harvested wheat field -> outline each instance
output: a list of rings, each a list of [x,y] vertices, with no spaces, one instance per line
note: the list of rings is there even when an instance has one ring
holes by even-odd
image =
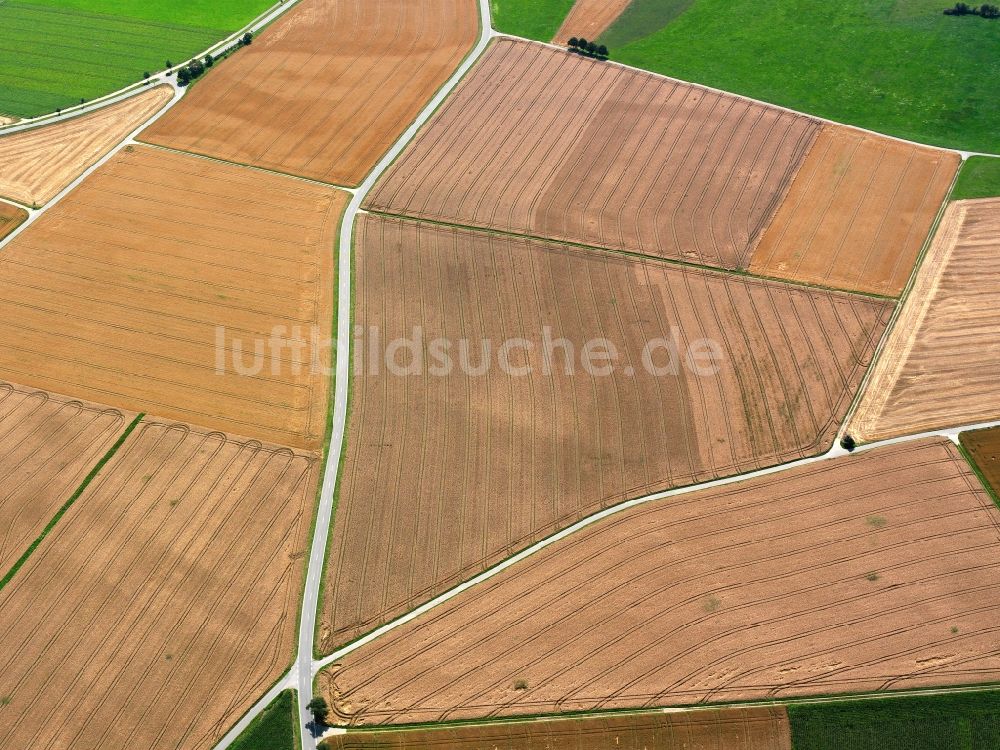
[[[995,494],[1000,495],[1000,428],[996,427],[988,429],[964,432],[960,436],[960,442],[969,454]]]
[[[135,416],[119,410],[69,399],[65,397],[0,381],[0,578],[4,575],[37,537],[63,504],[68,501],[89,473],[123,433]]]
[[[501,230],[730,268],[743,267],[819,127],[815,121],[730,95],[721,94],[640,71],[610,65],[525,40],[501,39],[494,44],[369,196],[365,206],[374,210]]]
[[[124,138],[164,106],[173,97],[170,86],[158,86],[121,102],[66,121],[8,135],[0,135],[0,195],[27,204],[44,204],[108,152]]]
[[[1000,310],[996,304],[1000,289],[1000,268],[996,262],[1000,251],[1000,198],[950,203],[896,324],[877,362],[851,423],[850,432],[859,440],[874,440],[905,434],[979,423],[1000,418],[1000,380],[996,377],[1000,359]]]
[[[997,681],[1000,676],[1000,654],[997,650],[1000,564],[994,553],[1000,536],[1000,513],[954,446],[947,440],[930,440],[817,463],[718,489],[691,493],[636,507],[577,532],[345,657],[320,678],[341,723],[390,724],[673,705]]]
[[[631,497],[818,453],[830,446],[891,309],[881,301],[608,253],[370,215],[359,215],[356,238],[356,324],[366,334],[354,351],[353,393],[344,470],[330,552],[320,647],[327,652],[585,514]],[[451,342],[449,369],[432,354],[414,370],[411,354],[394,352],[395,371],[384,365],[386,345],[403,337],[415,340],[416,330],[430,353],[439,337]],[[584,365],[584,346],[603,338],[618,356]],[[719,358],[713,370],[705,340],[715,341]],[[679,354],[673,374],[668,349],[675,344]]]
[[[304,0],[296,8],[285,14],[243,50],[213,70],[184,96],[180,104],[143,134],[144,139],[167,146],[349,186],[357,186],[462,61],[478,35],[479,13],[474,0]]]
[[[0,710],[0,746],[123,750],[140,747],[210,750],[222,735],[287,668],[294,652],[297,617],[319,468],[317,456],[147,419],[141,423],[4,590],[0,591],[0,694],[10,699]]]
[[[23,209],[13,205],[4,202],[0,202],[0,241],[11,233],[28,218],[28,213]]]
[[[348,194],[302,181],[143,146],[127,147],[14,240],[0,256],[0,297],[14,314],[0,318],[0,373],[33,386],[299,448],[318,449],[324,437],[329,385],[329,340],[333,323],[333,262],[337,229]]]
[[[618,17],[633,0],[575,0],[574,4],[554,38],[552,43],[561,45],[566,44],[571,37],[582,37],[588,40],[596,40]]]
[[[326,740],[328,750],[441,750],[579,750],[757,750],[792,750],[789,723],[784,706],[763,707],[730,708],[669,713],[622,714],[566,719],[545,719],[489,724],[463,725],[410,729],[390,729],[354,732],[332,736]]]
[[[790,190],[756,249],[750,264],[750,272],[798,281],[889,296],[898,296],[906,285],[918,255],[962,161],[957,153],[911,144],[837,125],[825,125],[792,183]]]

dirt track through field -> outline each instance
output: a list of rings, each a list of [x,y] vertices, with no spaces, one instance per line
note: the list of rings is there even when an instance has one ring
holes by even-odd
[[[188,92],[179,104],[143,134],[143,139],[167,146],[348,186],[357,185],[462,61],[478,36],[476,0],[303,0],[246,47],[212,70]]]
[[[359,341],[354,351],[353,396],[343,476],[332,537],[319,649],[325,653],[586,514],[631,497],[819,453],[830,446],[890,311],[888,304],[861,297],[821,291],[540,242],[368,215],[359,217],[355,245],[356,327],[379,330],[380,342]],[[413,337],[419,327],[425,347],[439,337],[452,342],[450,371],[441,370],[429,355],[418,372],[388,373],[381,354],[389,342]],[[705,338],[718,343],[721,355],[718,373],[698,376],[684,355]],[[589,372],[581,364],[585,345],[606,338],[619,352],[610,374],[602,375],[603,362]],[[509,349],[509,371],[502,370],[499,351],[505,341],[528,340],[533,350]],[[666,347],[674,338],[682,361],[671,375]],[[413,362],[404,351],[393,358],[407,367]],[[484,346],[493,352],[482,371]]]
[[[1000,295],[1000,268],[996,262],[1000,251],[1000,199],[984,199],[950,203],[899,318],[881,354],[849,427],[856,439],[867,441],[963,424],[974,424],[1000,418],[1000,381],[996,375],[1000,366],[1000,312],[996,303]]]
[[[208,750],[287,667],[294,651],[296,623],[319,467],[319,457],[148,419],[142,422],[5,589],[0,592],[0,695],[9,700],[0,709],[0,746],[128,750],[140,747]]]
[[[12,232],[28,218],[28,213],[23,209],[7,203],[0,202],[0,241]]]
[[[126,147],[9,244],[0,258],[0,299],[15,313],[0,320],[0,374],[20,382],[132,410],[147,412],[295,447],[318,449],[324,435],[328,399],[330,350],[321,341],[330,337],[333,324],[333,263],[337,230],[347,195],[331,188],[144,146]],[[276,350],[270,344],[279,339],[291,344]],[[291,342],[302,342],[296,355]],[[314,355],[321,367],[310,366]]]
[[[819,127],[809,118],[638,71],[602,63],[531,42],[503,38],[494,44],[398,161],[385,174],[364,204],[373,210],[551,238],[730,268],[743,267]]]
[[[571,37],[582,38],[592,41],[596,40],[612,24],[631,2],[631,0],[576,0],[553,40],[553,44],[566,44]]]
[[[100,159],[126,136],[165,105],[172,98],[173,90],[168,86],[159,86],[124,101],[67,121],[0,137],[0,195],[29,205],[46,203],[81,173]]]
[[[996,651],[1000,565],[993,554],[1000,539],[1000,513],[951,442],[936,438],[814,464],[746,482],[639,506],[569,537],[345,657],[320,679],[340,721],[352,724],[390,724],[630,708],[996,681],[1000,675],[1000,652]]]
[[[961,162],[957,153],[906,143],[836,125],[824,125],[771,224],[764,233],[750,264],[751,272],[815,284],[898,297],[909,278],[916,260]]]
[[[649,714],[540,720],[459,726],[450,726],[344,734],[329,738],[330,750],[440,750],[540,750],[726,750],[792,750],[788,718],[784,707],[759,707]]]
[[[0,381],[0,578],[4,575],[38,536],[58,510],[70,497],[136,415]]]

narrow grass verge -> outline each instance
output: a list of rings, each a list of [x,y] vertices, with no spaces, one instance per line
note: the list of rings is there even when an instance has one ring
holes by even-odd
[[[274,701],[255,718],[230,746],[230,750],[295,750],[299,744],[296,705],[296,694],[294,690],[288,689],[280,693]]]

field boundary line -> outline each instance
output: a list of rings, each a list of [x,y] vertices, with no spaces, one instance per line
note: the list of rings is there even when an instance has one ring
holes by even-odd
[[[491,234],[514,239],[525,239],[544,243],[567,246],[593,252],[651,261],[687,269],[706,271],[724,275],[779,283],[806,290],[835,292],[880,301],[897,302],[899,298],[880,294],[812,283],[778,277],[752,273],[745,269],[733,269],[702,264],[670,257],[658,256],[634,251],[588,244],[575,241],[559,239],[495,228],[477,226],[384,211],[368,208],[359,213],[449,228],[456,228],[484,234]]]
[[[324,188],[333,188],[350,193],[355,193],[357,189],[340,184],[325,182],[311,178],[245,163],[231,161],[206,154],[162,145],[137,137],[134,142],[145,147],[153,148],[177,154],[185,155],[229,166],[238,167],[280,177],[291,178]]]
[[[298,4],[300,0],[279,0],[276,4],[265,10],[243,27],[199,53],[187,58],[179,64],[153,75],[148,79],[136,82],[87,102],[62,109],[60,114],[50,113],[30,118],[25,118],[4,126],[0,126],[0,138],[7,134],[42,127],[95,111],[132,97],[156,83],[175,84],[169,77],[183,67],[191,60],[203,58],[207,55],[216,53],[233,44],[247,32],[256,33]]]
[[[970,157],[975,156],[994,158],[1000,158],[1000,154],[962,150],[954,148],[929,144],[891,135],[860,126],[841,122],[749,96],[699,83],[682,79],[608,59],[599,62],[639,72],[659,78],[694,87],[706,91],[735,97],[789,113],[810,118],[825,124],[839,126],[915,146],[959,154],[963,162]],[[495,36],[508,38],[542,45],[569,53],[567,47],[498,31]]]
[[[227,746],[234,742],[239,736],[277,697],[280,693],[287,689],[296,690],[296,675],[294,669],[286,672],[256,703],[251,706],[223,737],[218,743],[219,747]]]
[[[59,521],[83,493],[101,470],[108,463],[145,416],[145,413],[139,413],[125,429],[115,442],[98,461],[75,490],[56,512],[36,538],[0,580],[0,592],[10,582],[33,553],[55,527]]]

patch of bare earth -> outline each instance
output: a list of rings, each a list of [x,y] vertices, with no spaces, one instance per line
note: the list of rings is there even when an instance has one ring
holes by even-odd
[[[619,714],[596,717],[541,719],[527,721],[410,729],[389,729],[334,735],[326,740],[328,750],[372,750],[376,748],[399,750],[438,750],[443,747],[452,750],[530,750],[541,748],[548,750],[727,750],[792,750],[788,717],[783,706],[759,707],[638,714]]]
[[[0,318],[0,373],[24,384],[300,448],[317,449],[324,438],[329,387],[330,339],[333,322],[333,265],[337,229],[348,194],[323,186],[145,146],[128,146],[11,242],[0,256],[0,296],[12,314]]]
[[[28,218],[28,213],[24,209],[5,202],[0,202],[0,241],[10,234]]]
[[[960,438],[961,444],[968,452],[993,491],[995,495],[1000,496],[1000,427],[961,433]]]
[[[6,573],[42,531],[61,506],[68,501],[87,475],[110,448],[136,415],[8,383],[0,383],[0,576]]]
[[[28,205],[46,203],[83,172],[106,154],[124,138],[165,105],[172,98],[172,89],[167,86],[159,86],[121,102],[66,121],[8,135],[0,134],[0,194]]]
[[[179,104],[144,133],[143,138],[167,146],[349,186],[357,185],[454,71],[477,38],[479,16],[476,0],[304,0],[255,38],[253,44],[213,69]]]
[[[1000,198],[954,202],[948,207],[902,311],[881,354],[850,425],[850,431],[858,440],[875,440],[898,435],[978,423],[1000,418],[1000,340],[996,334],[1000,327],[1000,268],[996,262],[1000,248]]]
[[[795,177],[787,195],[752,256],[750,272],[821,285],[897,297],[907,283],[916,260],[959,167],[961,159],[957,153],[914,145],[836,125],[825,125]]]
[[[148,419],[143,421],[0,594],[0,746],[129,750],[140,747],[208,750],[287,668],[292,657],[319,465],[319,456]]]
[[[599,62],[533,42],[504,38],[495,42],[367,198],[365,207],[384,212],[500,230],[729,268],[744,267],[762,230],[770,219],[818,129],[816,120],[640,71]]]
[[[1000,563],[994,554],[1000,537],[1000,512],[949,440],[929,440],[828,460],[716,489],[678,496],[632,508],[564,539],[344,657],[319,678],[340,722],[352,725],[392,724],[732,701],[778,697],[994,682],[1000,677],[1000,655],[997,651]]]
[[[820,453],[831,445],[891,310],[883,301],[544,242],[371,215],[359,216],[355,241],[356,304],[354,321],[361,333],[354,351],[353,393],[343,475],[331,543],[319,646],[326,653],[582,516],[632,497]],[[614,355],[583,365],[584,350],[612,352],[600,340],[609,341]],[[438,339],[448,342],[450,367],[430,351]],[[718,346],[717,371],[705,357],[708,340]],[[391,348],[408,339],[415,349]],[[414,368],[414,350],[426,355]],[[387,351],[397,370],[384,365]]]

